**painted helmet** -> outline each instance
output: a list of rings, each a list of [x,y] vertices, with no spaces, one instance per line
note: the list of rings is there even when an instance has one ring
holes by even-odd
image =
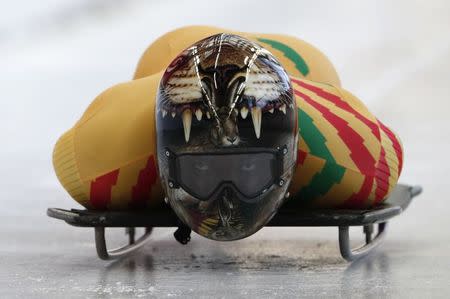
[[[166,69],[159,86],[156,111],[158,164],[161,181],[169,203],[179,218],[194,231],[201,235],[214,240],[236,240],[252,235],[266,224],[275,214],[287,195],[287,190],[293,174],[297,155],[297,122],[296,105],[288,75],[272,54],[259,45],[240,36],[228,34],[218,34],[199,41],[182,52]]]

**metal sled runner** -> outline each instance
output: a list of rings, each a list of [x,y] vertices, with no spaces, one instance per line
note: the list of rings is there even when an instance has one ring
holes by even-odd
[[[292,209],[287,206],[281,208],[277,214],[266,226],[286,227],[291,226],[337,226],[339,233],[339,246],[342,257],[348,261],[353,261],[366,255],[382,242],[389,219],[403,212],[408,206],[413,198],[422,192],[422,188],[418,186],[410,186],[399,184],[386,201],[373,209],[363,210],[298,210]],[[181,222],[170,208],[159,210],[140,212],[103,212],[71,209],[73,210],[66,210],[55,208],[50,208],[46,211],[48,216],[62,220],[74,226],[95,228],[95,238],[97,253],[100,258],[106,260],[122,257],[139,248],[148,240],[153,227],[178,227],[174,234],[175,238],[182,244],[186,244],[190,239],[191,230]],[[125,227],[128,235],[128,245],[112,250],[107,249],[105,238],[105,231],[106,227]],[[350,247],[349,226],[362,226],[365,237],[365,245],[354,250]],[[140,238],[135,239],[135,227],[146,227],[145,232]],[[373,237],[375,224],[379,227],[375,236]]]

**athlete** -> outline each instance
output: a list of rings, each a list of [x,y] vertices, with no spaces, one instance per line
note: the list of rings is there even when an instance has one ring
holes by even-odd
[[[54,169],[62,185],[75,200],[88,209],[99,210],[133,210],[170,208],[164,204],[164,198],[183,223],[202,236],[216,240],[236,240],[252,235],[270,221],[283,203],[293,209],[328,208],[369,208],[381,203],[396,186],[402,167],[403,151],[398,136],[370,113],[361,101],[340,86],[340,80],[331,62],[318,50],[306,42],[290,36],[236,32],[213,27],[195,26],[178,29],[159,38],[144,53],[137,67],[133,80],[113,86],[102,93],[95,99],[78,122],[58,140],[53,153]]]

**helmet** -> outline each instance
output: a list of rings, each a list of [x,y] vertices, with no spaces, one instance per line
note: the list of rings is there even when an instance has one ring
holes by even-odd
[[[230,34],[218,34],[197,42],[178,55],[166,69],[159,86],[156,111],[158,164],[161,181],[166,194],[166,199],[180,219],[193,230],[201,235],[214,240],[234,240],[246,237],[256,232],[272,218],[286,197],[287,189],[292,177],[297,156],[297,111],[288,75],[272,54],[257,44],[242,37]]]

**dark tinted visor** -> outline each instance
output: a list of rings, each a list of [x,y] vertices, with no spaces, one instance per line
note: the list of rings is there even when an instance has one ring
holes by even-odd
[[[172,179],[187,192],[199,199],[208,200],[223,184],[231,184],[240,193],[247,198],[252,198],[259,195],[279,180],[281,171],[282,161],[277,151],[266,151],[262,152],[226,153],[190,154],[182,154],[172,159],[171,165]]]

